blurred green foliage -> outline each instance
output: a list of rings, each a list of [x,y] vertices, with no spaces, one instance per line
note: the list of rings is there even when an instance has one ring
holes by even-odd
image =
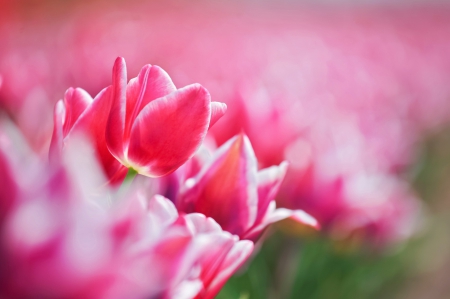
[[[286,236],[277,231],[267,240],[243,273],[239,273],[231,278],[217,298],[222,299],[233,298],[248,299],[252,298],[265,299],[295,299],[299,298],[318,299],[328,298],[345,299],[357,298],[361,299],[380,298],[380,290],[384,293],[393,292],[403,276],[405,261],[402,257],[402,251],[382,255],[364,250],[344,250],[337,248],[333,242],[323,237],[319,237],[305,241]]]

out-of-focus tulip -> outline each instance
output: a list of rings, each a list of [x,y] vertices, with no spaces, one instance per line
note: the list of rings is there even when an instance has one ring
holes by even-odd
[[[275,203],[274,199],[287,169],[287,163],[285,163],[258,171],[256,158],[249,140],[243,133],[230,140],[218,149],[212,158],[203,167],[196,176],[188,179],[181,187],[180,193],[176,201],[177,206],[179,210],[187,213],[198,212],[215,219],[223,229],[239,236],[243,239],[256,239],[264,228],[271,223],[290,217],[300,222],[314,227],[318,227],[316,220],[303,211],[299,210],[275,209]]]
[[[127,202],[128,208],[124,216],[120,217],[114,228],[116,238],[127,253],[131,253],[131,268],[142,288],[146,294],[158,294],[163,298],[213,298],[231,275],[247,260],[253,249],[253,243],[247,240],[239,241],[237,237],[225,231],[212,219],[197,213],[183,215],[179,216],[174,204],[163,196],[157,195],[147,201],[141,194],[137,194],[132,201]],[[124,214],[122,209],[119,213]]]
[[[0,229],[0,298],[99,298],[103,299],[136,298],[213,298],[225,282],[250,255],[254,244],[249,241],[239,241],[237,237],[225,231],[212,219],[200,214],[179,215],[173,203],[161,196],[150,198],[143,197],[139,190],[135,190],[129,195],[111,202],[111,196],[115,194],[106,188],[96,189],[94,193],[85,186],[96,185],[90,181],[103,179],[92,177],[93,173],[101,176],[101,171],[96,171],[96,158],[85,160],[91,150],[82,147],[77,144],[76,150],[82,150],[83,155],[74,154],[73,147],[64,152],[59,162],[48,165],[37,159],[30,160],[18,154],[26,145],[18,143],[0,128],[0,168],[0,177],[2,185]]]
[[[21,155],[26,147],[19,137],[2,125],[0,129],[2,140],[0,144],[0,156],[7,167],[2,167],[0,171],[1,177],[9,179],[3,181],[2,195],[10,196],[9,208],[4,211],[3,220],[0,224],[0,278],[0,297],[11,298],[28,298],[32,297],[51,298],[116,298],[106,295],[111,287],[117,282],[118,292],[126,285],[126,280],[118,280],[121,272],[115,272],[113,265],[114,257],[111,250],[111,239],[108,235],[108,215],[102,211],[96,203],[83,196],[83,187],[78,185],[72,175],[76,174],[61,163],[50,166],[29,154]],[[90,172],[92,172],[96,165],[91,165]],[[15,190],[13,194],[5,190]]]
[[[225,104],[210,101],[210,96],[207,90],[198,84],[189,85],[178,90],[166,72],[157,66],[147,65],[143,67],[138,77],[131,79],[127,86],[127,78],[126,67],[124,59],[119,57],[115,63],[113,71],[113,84],[111,88],[112,105],[106,129],[106,142],[111,153],[124,165],[135,170],[141,174],[152,177],[159,177],[174,171],[189,159],[199,147],[205,136],[209,127],[225,113],[226,109]]]
[[[326,147],[317,142],[313,145],[303,138],[287,147],[286,156],[292,166],[288,171],[279,192],[278,203],[285,208],[294,209],[299,208],[305,210],[317,219],[322,227],[322,231],[339,240],[348,239],[352,240],[355,235],[359,241],[364,241],[381,248],[387,245],[401,241],[410,236],[420,224],[421,206],[415,194],[404,180],[394,175],[373,167],[373,161],[364,161],[367,157],[367,152],[362,152],[349,142],[333,145],[328,143]]]

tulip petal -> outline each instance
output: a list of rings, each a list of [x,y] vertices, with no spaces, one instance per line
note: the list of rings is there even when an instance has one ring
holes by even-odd
[[[211,102],[211,118],[210,122],[209,127],[210,128],[224,115],[227,110],[227,106],[225,103],[215,102]]]
[[[141,70],[138,77],[131,79],[127,86],[126,95],[127,100],[126,105],[125,134],[124,139],[126,143],[128,142],[133,122],[143,108],[149,103],[154,100],[165,96],[177,90],[168,74],[164,70],[157,66],[146,65]]]
[[[140,113],[133,124],[128,153],[128,162],[141,174],[153,177],[158,177],[171,173],[188,160],[196,151],[205,137],[210,117],[210,95],[201,85],[193,84],[178,90],[165,97],[157,99],[149,103]]]
[[[208,287],[205,295],[204,299],[214,298],[231,275],[243,265],[247,260],[250,256],[253,251],[254,246],[252,242],[247,240],[243,240],[236,243],[224,260],[220,270],[215,277]]]
[[[195,177],[186,182],[189,188],[181,193],[177,203],[180,210],[187,213],[198,212],[212,218],[220,224],[223,229],[233,234],[240,235],[253,225],[255,221],[257,213],[257,166],[256,158],[247,137],[242,134],[231,139],[216,151],[215,155],[210,163],[204,166],[200,173]]]
[[[233,248],[238,240],[237,236],[233,236],[226,232],[220,231],[222,232],[211,234],[203,234],[196,237],[194,245],[198,244],[196,250],[197,254],[200,253],[199,257],[199,262],[202,266],[202,270],[200,276],[205,288],[208,286],[221,271],[228,254]]]
[[[301,224],[305,225],[310,226],[316,229],[320,229],[320,225],[316,219],[307,213],[302,210],[293,210],[282,208],[275,209],[275,203],[276,202],[272,201],[268,208],[269,212],[261,223],[257,226],[248,231],[243,238],[252,240],[256,239],[263,230],[269,225],[276,222],[289,218]]]
[[[188,228],[192,234],[207,233],[221,233],[222,229],[218,223],[211,218],[199,213],[192,213],[184,216],[185,217]]]
[[[183,280],[179,285],[175,287],[174,291],[167,297],[169,298],[180,299],[189,299],[196,298],[197,294],[199,294],[203,289],[203,282],[199,279],[195,279],[197,280]]]
[[[257,218],[255,223],[259,223],[264,217],[269,206],[269,203],[274,200],[278,192],[280,186],[283,180],[287,170],[288,163],[284,161],[278,166],[273,166],[262,170],[258,172],[258,211]]]
[[[238,240],[238,237],[222,230],[220,226],[213,219],[198,213],[194,213],[190,214],[186,214],[178,219],[178,224],[188,229],[193,237],[192,243],[189,251],[186,255],[187,258],[183,268],[181,266],[181,271],[187,267],[192,268],[192,262],[189,262],[190,258],[195,258],[194,264],[201,267],[199,269],[200,273],[198,274],[205,288],[209,285],[216,275],[221,269],[228,254]],[[199,296],[201,297],[205,290],[203,289]]]
[[[63,141],[64,137],[63,134],[63,130],[65,114],[65,108],[62,99],[55,104],[53,119],[54,119],[54,124],[52,137],[49,150],[49,160],[52,162],[60,159],[63,146]]]
[[[289,218],[301,224],[304,224],[312,227],[316,229],[320,229],[320,225],[316,219],[307,213],[302,210],[294,210],[292,214]]]
[[[125,61],[123,57],[118,57],[114,63],[113,72],[112,84],[109,96],[112,98],[108,106],[104,105],[105,112],[109,113],[106,125],[106,138],[101,138],[106,140],[107,147],[112,155],[120,161],[124,162],[124,135],[125,129],[126,97],[126,92],[127,74]]]
[[[79,117],[92,102],[93,100],[91,96],[87,92],[80,88],[69,88],[66,92],[64,97],[65,115],[63,130],[63,135],[66,137]]]
[[[171,289],[172,285],[176,285],[181,282],[193,265],[195,261],[192,257],[186,255],[193,241],[191,236],[172,231],[168,236],[164,236],[148,253],[143,253],[141,256],[143,260],[138,263],[142,265],[146,262],[146,268],[151,269],[156,269],[156,271],[149,272],[147,277],[145,277],[151,281],[153,286],[159,287],[161,291],[166,291]]]
[[[175,222],[178,216],[178,212],[175,207],[173,203],[168,199],[163,196],[159,195],[154,195],[148,203],[148,208],[149,214],[154,218],[155,222],[160,224],[158,225],[167,225]]]
[[[195,263],[200,266],[200,271],[199,275],[205,287],[208,286],[223,266],[223,263],[230,251],[238,240],[238,237],[222,230],[218,224],[212,219],[201,214],[195,213],[183,216],[185,227],[191,232],[194,237],[188,256],[194,257],[196,259]]]
[[[111,96],[111,86],[102,90],[95,98],[90,106],[84,111],[76,122],[69,134],[83,134],[91,141],[95,148],[100,162],[106,175],[111,181],[111,183],[118,183],[122,181],[126,174],[126,168],[112,156],[106,144],[105,135],[106,123],[107,125]],[[66,139],[70,140],[69,137]]]

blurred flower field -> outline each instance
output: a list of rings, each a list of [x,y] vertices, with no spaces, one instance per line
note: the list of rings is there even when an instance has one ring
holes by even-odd
[[[0,298],[290,298],[446,298],[450,296],[450,184],[450,6],[446,3],[312,3],[304,1],[194,1],[44,1],[0,1],[0,265]]]
[[[426,224],[415,236],[406,242],[381,253],[367,247],[361,248],[352,244],[338,244],[321,237],[310,237],[303,241],[292,235],[285,235],[283,227],[276,229],[246,270],[231,279],[217,298],[432,298],[446,298],[450,293],[447,276],[450,258],[449,252],[450,240],[448,236],[449,219],[448,178],[450,174],[449,159],[450,141],[448,128],[437,133],[430,135],[424,142],[419,166],[412,170],[415,174],[413,180],[414,187],[424,200],[427,208]],[[281,257],[282,263],[276,260]]]

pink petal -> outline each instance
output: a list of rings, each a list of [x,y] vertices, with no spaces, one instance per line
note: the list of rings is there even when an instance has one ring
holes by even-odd
[[[138,189],[134,191],[123,200],[117,208],[117,218],[112,232],[116,242],[120,243],[127,239],[132,239],[149,240],[153,242],[171,225],[178,219],[178,212],[172,202],[163,196],[155,195],[149,200],[145,194]]]
[[[106,140],[107,147],[113,156],[124,163],[124,140],[125,124],[126,102],[126,95],[127,73],[125,61],[123,57],[118,57],[114,64],[112,81],[113,81],[109,95],[112,99],[108,106],[104,105],[105,112],[109,112],[109,117],[106,124]]]
[[[316,229],[320,229],[320,225],[316,219],[307,213],[302,210],[294,210],[292,214],[289,218],[301,224],[304,224],[312,227]]]
[[[243,238],[247,239],[251,239],[253,240],[258,237],[259,234],[269,225],[276,222],[289,218],[301,224],[310,226],[316,229],[320,229],[320,225],[316,219],[302,210],[291,210],[283,208],[279,208],[269,213],[268,213],[262,222],[257,226],[253,228],[248,232],[247,232]],[[273,203],[273,208],[275,208],[274,201]]]
[[[91,96],[87,92],[80,88],[69,88],[66,92],[64,97],[65,115],[63,130],[63,135],[66,137],[79,117],[92,102],[93,100]]]
[[[227,110],[227,106],[225,103],[215,102],[211,102],[211,118],[210,122],[209,127],[210,128],[224,115]]]
[[[148,203],[148,211],[150,215],[155,219],[155,223],[159,223],[163,225],[169,224],[175,222],[178,217],[178,212],[173,203],[168,199],[163,196],[159,195],[154,195]]]
[[[220,231],[220,232],[205,234],[200,234],[195,237],[193,244],[193,252],[198,258],[198,262],[202,269],[200,276],[205,286],[210,284],[220,270],[228,254],[233,247],[238,238],[226,232]]]
[[[196,297],[203,289],[203,283],[200,279],[196,279],[194,280],[185,280],[183,281],[177,286],[175,288],[168,297],[169,298],[184,299],[191,299]]]
[[[59,160],[63,146],[63,129],[65,114],[65,109],[64,104],[62,100],[61,100],[56,103],[54,110],[54,114],[53,116],[54,122],[53,133],[50,145],[49,152],[49,160],[52,161]]]
[[[250,256],[253,251],[254,246],[252,242],[247,240],[243,240],[236,243],[223,262],[220,270],[216,275],[213,281],[209,285],[207,289],[206,293],[203,298],[205,299],[214,298],[231,275],[241,267],[247,260]]]
[[[111,86],[102,90],[95,98],[92,103],[81,115],[74,125],[73,128],[66,139],[70,139],[71,134],[82,134],[90,140],[96,149],[97,157],[103,167],[105,173],[112,183],[119,182],[126,176],[126,168],[112,156],[106,144],[105,135],[106,126],[108,119],[108,115],[111,98]]]
[[[199,213],[193,213],[183,216],[186,220],[187,225],[192,234],[207,233],[221,233],[222,229],[218,223],[211,218]]]
[[[200,146],[206,134],[210,116],[210,95],[201,85],[193,84],[178,90],[165,97],[157,99],[151,102],[143,109],[134,122],[132,129],[128,154],[129,163],[141,174],[153,177],[158,177],[171,173],[188,160]]]
[[[10,210],[17,198],[19,191],[19,187],[16,182],[16,178],[15,178],[12,170],[12,166],[9,160],[7,155],[3,152],[4,150],[2,146],[0,149],[0,189],[2,190],[0,193],[0,228],[4,218],[8,215]]]
[[[206,137],[202,144],[192,158],[187,161],[184,165],[175,172],[175,174],[179,174],[179,181],[182,182],[186,181],[186,180],[195,176],[200,172],[202,168],[207,162],[211,160],[211,153],[205,144],[208,143],[208,138]]]
[[[261,221],[265,214],[269,206],[269,203],[274,200],[278,192],[280,186],[283,180],[287,170],[288,164],[287,162],[283,162],[278,166],[273,166],[262,170],[258,172],[258,213],[257,218],[255,222],[256,224]]]
[[[216,151],[215,155],[210,163],[204,166],[201,172],[193,179],[187,181],[191,186],[181,194],[177,202],[179,209],[187,213],[198,212],[212,218],[220,224],[223,229],[237,235],[243,234],[246,230],[252,226],[256,218],[257,210],[257,194],[256,190],[257,162],[249,141],[247,137],[241,134],[231,139]]]
[[[189,256],[187,256],[186,252],[192,245],[192,237],[188,235],[184,235],[173,231],[169,235],[158,241],[155,247],[150,250],[150,252],[141,256],[145,259],[148,255],[148,260],[146,268],[152,270],[149,274],[148,281],[153,285],[162,290],[170,290],[173,285],[177,285],[186,276],[190,269],[192,269],[194,260]],[[143,260],[140,264],[142,265],[145,261]]]
[[[180,271],[190,266],[191,270],[193,262],[199,266],[200,271],[199,276],[205,286],[209,285],[221,268],[223,262],[239,238],[223,231],[219,225],[214,220],[199,213],[192,213],[180,217],[178,224],[188,229],[188,230],[192,235],[194,237],[189,251],[186,255],[187,259]],[[189,262],[191,258],[193,261]]]
[[[127,87],[126,94],[127,101],[126,106],[125,133],[124,139],[127,143],[129,138],[133,122],[140,112],[147,104],[154,100],[165,96],[177,90],[168,74],[164,70],[157,66],[146,65],[141,70],[138,77],[130,80]]]

